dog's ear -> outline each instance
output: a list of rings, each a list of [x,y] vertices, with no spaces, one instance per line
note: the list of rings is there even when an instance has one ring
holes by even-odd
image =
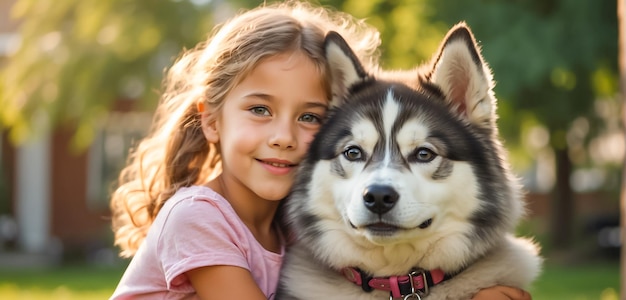
[[[368,78],[368,76],[359,60],[353,51],[341,35],[334,31],[330,31],[325,38],[324,48],[329,70],[332,96],[330,105],[335,106],[344,101],[349,92],[352,87]]]
[[[464,23],[460,23],[451,29],[444,39],[434,60],[430,81],[436,84],[443,92],[452,109],[468,119],[473,124],[489,126],[495,118],[495,110],[496,102],[493,93],[493,83],[491,71],[481,56],[479,48],[469,27]]]

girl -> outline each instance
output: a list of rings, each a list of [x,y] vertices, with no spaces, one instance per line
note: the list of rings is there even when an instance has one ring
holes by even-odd
[[[129,164],[122,172],[111,202],[115,243],[122,248],[122,256],[134,256],[112,298],[129,298],[144,294],[159,298],[181,298],[195,293],[205,299],[270,299],[275,290],[284,249],[284,240],[273,219],[280,201],[288,194],[298,162],[302,159],[325,114],[329,96],[323,46],[325,33],[333,29],[349,39],[361,58],[375,65],[375,51],[380,42],[377,31],[345,14],[331,12],[302,3],[290,2],[264,6],[238,15],[216,29],[208,40],[183,55],[168,72],[163,95],[150,133],[131,154]]]
[[[338,31],[346,38],[361,59],[372,66],[376,65],[376,49],[380,42],[377,30],[347,15],[297,2],[290,2],[260,7],[238,15],[217,28],[208,40],[183,55],[168,72],[165,81],[165,91],[159,104],[151,132],[131,153],[128,164],[122,171],[111,201],[116,244],[122,248],[122,256],[133,258],[111,299],[178,299],[198,297],[204,299],[273,299],[284,250],[284,239],[276,225],[275,216],[281,199],[285,198],[293,182],[295,168],[302,159],[325,114],[330,95],[323,52],[323,38],[329,30]],[[503,290],[488,289],[502,296],[519,290],[496,287]]]

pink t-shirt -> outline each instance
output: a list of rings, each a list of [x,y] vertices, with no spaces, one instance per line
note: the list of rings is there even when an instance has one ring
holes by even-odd
[[[194,290],[184,273],[195,268],[214,265],[228,265],[241,267],[249,270],[260,288],[269,299],[273,299],[277,284],[284,251],[284,242],[280,254],[269,251],[261,246],[235,212],[228,201],[211,189],[203,186],[194,186],[181,189],[167,201],[158,214],[144,241],[133,258],[121,279],[111,299],[196,299]]]

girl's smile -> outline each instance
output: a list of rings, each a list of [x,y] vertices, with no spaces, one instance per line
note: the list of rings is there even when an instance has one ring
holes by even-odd
[[[288,174],[294,170],[297,165],[289,161],[277,159],[257,159],[258,162],[262,163],[264,168],[274,175],[284,175]]]

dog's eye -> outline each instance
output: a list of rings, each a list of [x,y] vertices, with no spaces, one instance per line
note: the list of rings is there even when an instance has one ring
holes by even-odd
[[[351,147],[346,148],[343,153],[344,157],[350,161],[358,161],[363,159],[363,156],[362,151],[359,147],[353,146],[349,146]]]
[[[418,148],[414,153],[412,156],[413,160],[413,161],[425,163],[429,162],[433,160],[437,157],[437,154],[431,150],[427,148]]]

